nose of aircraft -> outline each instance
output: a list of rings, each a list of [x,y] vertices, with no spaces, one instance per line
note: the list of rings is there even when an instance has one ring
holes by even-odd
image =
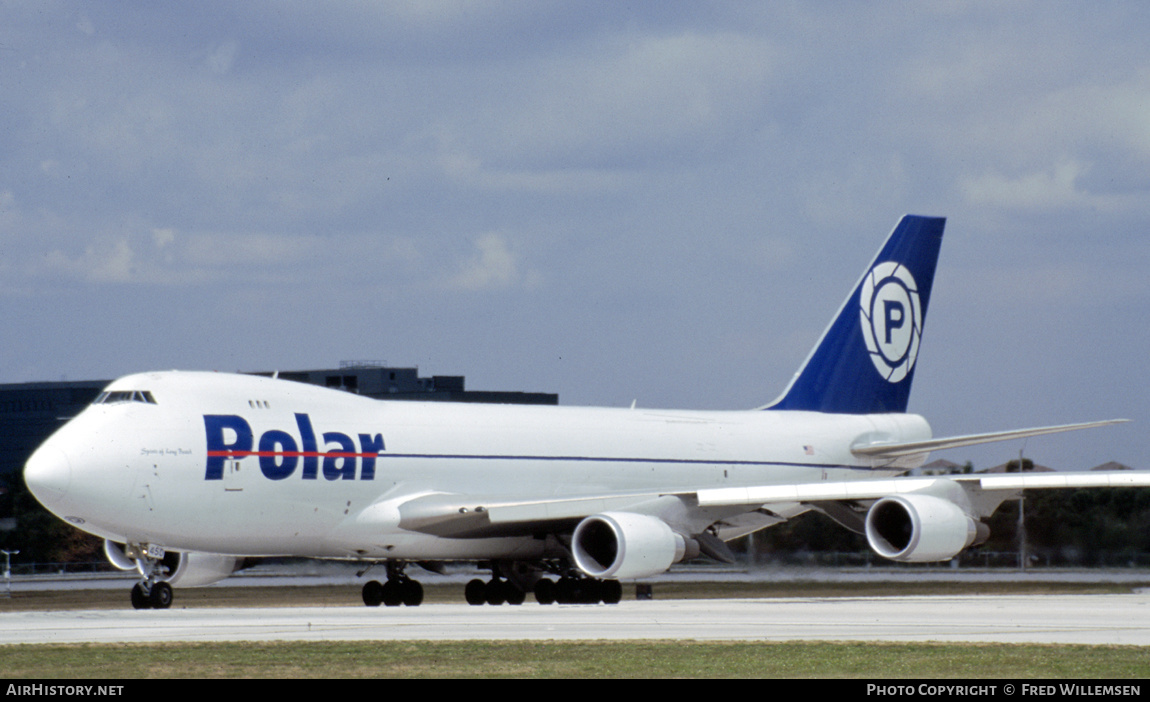
[[[40,502],[50,509],[64,500],[72,479],[72,471],[68,456],[61,450],[49,444],[36,450],[26,463],[24,473],[26,483],[29,489]]]

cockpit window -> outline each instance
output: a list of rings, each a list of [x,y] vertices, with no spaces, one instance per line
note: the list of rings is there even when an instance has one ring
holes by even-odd
[[[92,404],[109,404],[127,402],[135,402],[147,404],[157,404],[150,391],[108,391],[103,393],[94,400]]]

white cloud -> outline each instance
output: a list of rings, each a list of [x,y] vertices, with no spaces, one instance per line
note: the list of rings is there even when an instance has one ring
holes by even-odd
[[[211,49],[207,59],[207,66],[215,75],[224,75],[230,72],[232,68],[239,50],[238,42],[234,41],[227,41]]]
[[[1120,204],[1120,199],[1110,196],[1092,194],[1079,187],[1079,180],[1089,169],[1076,161],[1065,161],[1047,170],[1028,173],[1012,178],[991,170],[980,176],[960,179],[960,189],[969,203],[976,206],[990,206],[1022,210],[1059,210],[1086,207],[1108,210],[1113,209]]]
[[[176,236],[176,231],[171,228],[156,228],[152,230],[153,240],[157,248],[162,249],[170,246],[175,242]]]
[[[512,252],[505,237],[497,232],[481,235],[475,242],[476,253],[450,281],[451,287],[463,290],[474,291],[504,289],[523,282],[518,256]]]
[[[582,168],[519,169],[485,165],[477,158],[465,152],[456,150],[443,152],[438,159],[445,174],[466,186],[488,191],[549,193],[569,195],[576,193],[602,193],[616,191],[628,184],[629,179],[626,173],[607,169]]]
[[[301,265],[319,253],[319,246],[313,237],[293,235],[242,231],[238,232],[206,232],[188,235],[183,254],[190,265],[221,270],[245,269],[253,274],[263,271],[281,270]]]
[[[70,277],[92,283],[131,283],[136,276],[135,256],[127,237],[114,239],[94,242],[86,247],[84,253],[76,257],[71,257],[58,249],[50,251],[45,258],[47,268]]]
[[[632,37],[623,35],[569,52],[559,52],[536,63],[518,66],[510,73],[504,65],[491,66],[499,75],[482,72],[476,77],[491,86],[490,96],[478,98],[476,113],[452,115],[438,122],[437,130],[464,144],[464,149],[486,163],[555,164],[576,168],[611,166],[632,168],[637,161],[706,156],[751,124],[761,121],[766,92],[776,68],[775,50],[764,39],[728,32],[701,33],[685,32],[677,35]]]

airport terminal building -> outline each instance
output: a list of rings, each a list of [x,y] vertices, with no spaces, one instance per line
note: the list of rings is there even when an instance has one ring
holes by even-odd
[[[489,403],[558,405],[558,394],[508,391],[465,391],[465,376],[442,376],[420,377],[417,368],[388,367],[385,363],[373,361],[341,362],[339,369],[267,372],[253,374],[318,385],[381,399]],[[91,380],[0,384],[0,489],[18,472],[35,449],[52,433],[94,400],[112,380]]]

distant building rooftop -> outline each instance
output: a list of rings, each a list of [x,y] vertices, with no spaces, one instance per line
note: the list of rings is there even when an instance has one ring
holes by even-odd
[[[1017,469],[1018,461],[1012,461],[988,469],[981,472],[990,473],[996,473],[1019,472]],[[1027,461],[1023,463],[1022,472],[1054,472],[1054,469],[1041,465],[1031,463],[1028,458]]]

